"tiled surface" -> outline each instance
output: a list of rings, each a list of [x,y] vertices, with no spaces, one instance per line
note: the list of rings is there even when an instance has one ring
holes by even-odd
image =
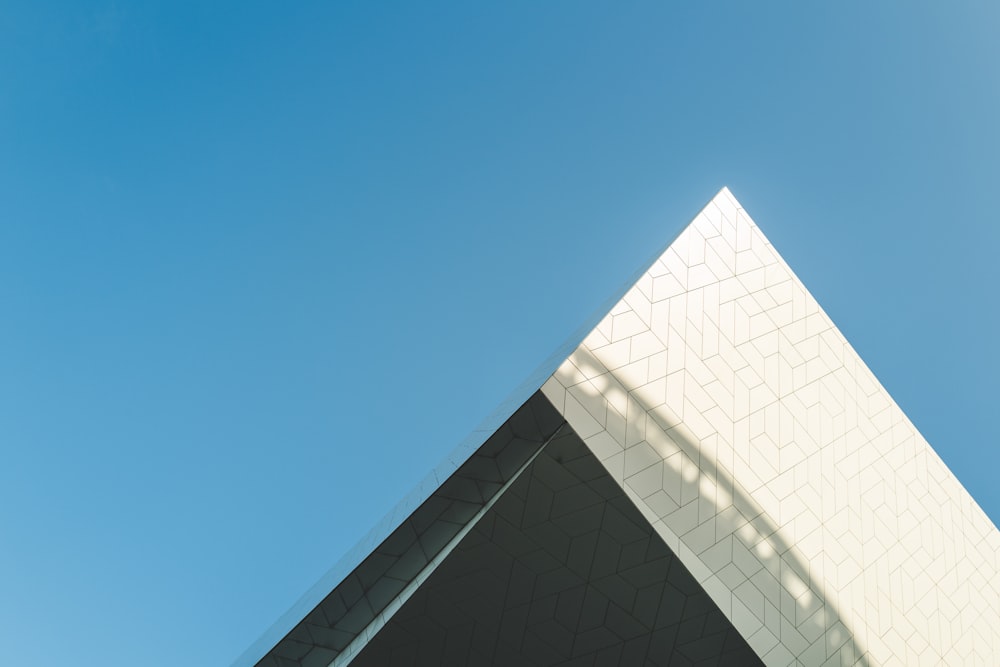
[[[363,649],[350,664],[365,667],[500,665],[759,665],[753,651],[651,527],[582,441],[568,427],[557,435]]]
[[[1000,664],[1000,533],[923,439],[730,193],[723,189],[542,387],[546,394],[767,665],[871,664],[876,665]]]
[[[411,514],[256,664],[266,667],[326,667],[346,650],[349,654],[366,635],[377,630],[385,619],[392,614],[443,558],[455,539],[474,522],[502,488],[514,478],[565,422],[541,393],[536,393],[525,403]]]

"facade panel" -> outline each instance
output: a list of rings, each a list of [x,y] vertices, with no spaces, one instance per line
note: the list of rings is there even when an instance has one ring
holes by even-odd
[[[550,378],[542,389],[767,664],[1000,664],[1000,533],[903,413],[733,196],[725,189],[714,198]]]

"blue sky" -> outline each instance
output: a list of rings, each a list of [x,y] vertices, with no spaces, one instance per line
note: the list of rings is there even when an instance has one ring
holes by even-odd
[[[229,664],[724,185],[729,186],[913,421],[993,520],[1000,521],[999,452],[994,420],[1000,378],[996,184],[1000,175],[1000,11],[995,3],[639,3],[633,2],[345,3],[3,3],[0,20],[0,654],[8,664],[220,665]]]

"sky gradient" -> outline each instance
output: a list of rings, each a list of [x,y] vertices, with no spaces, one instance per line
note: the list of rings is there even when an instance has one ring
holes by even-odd
[[[5,3],[0,10],[0,654],[5,665],[226,665],[236,658],[503,399],[681,229],[719,188],[728,185],[875,374],[995,523],[1000,522],[1000,449],[994,423],[1000,376],[996,184],[1000,178],[1000,7],[989,2],[769,4],[596,2],[344,3]]]

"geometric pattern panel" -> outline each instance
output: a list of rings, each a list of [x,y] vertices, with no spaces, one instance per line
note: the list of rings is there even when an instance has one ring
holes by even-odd
[[[576,434],[565,428],[553,439],[351,662],[351,666],[371,667],[498,665],[760,665],[756,655]]]
[[[435,560],[474,518],[565,423],[542,393],[536,392],[470,457],[302,620],[256,664],[264,667],[326,667],[394,604],[404,590],[415,583],[431,569]]]
[[[766,664],[843,665],[1000,664],[1000,533],[911,423],[735,199],[724,188],[649,269],[543,386],[545,394]]]

